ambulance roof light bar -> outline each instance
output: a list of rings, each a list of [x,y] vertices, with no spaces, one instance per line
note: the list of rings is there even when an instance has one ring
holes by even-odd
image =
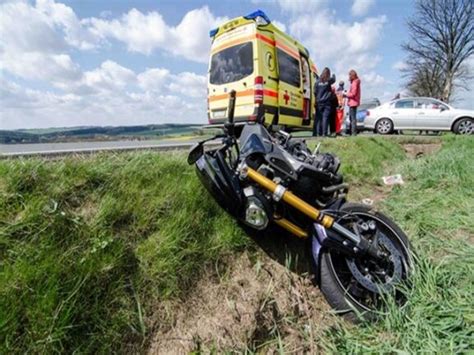
[[[248,20],[252,19],[255,20],[258,25],[266,25],[270,23],[271,23],[271,21],[265,13],[261,10],[256,10],[256,11],[246,16],[243,17]]]
[[[255,20],[258,26],[259,25],[267,25],[271,23],[271,21],[265,13],[261,10],[258,10],[246,16],[244,16],[245,19],[250,20]],[[210,29],[209,36],[212,38],[218,33],[219,29],[219,27],[216,28],[211,30]]]

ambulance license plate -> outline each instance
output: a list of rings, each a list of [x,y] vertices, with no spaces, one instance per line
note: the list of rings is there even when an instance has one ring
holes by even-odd
[[[219,110],[213,111],[213,118],[217,119],[224,118],[226,115],[226,111],[225,109],[223,110]]]

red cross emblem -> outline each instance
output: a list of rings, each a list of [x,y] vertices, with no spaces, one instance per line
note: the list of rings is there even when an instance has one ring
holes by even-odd
[[[285,90],[285,93],[283,97],[285,101],[285,105],[288,105],[288,100],[289,102],[290,96],[288,94],[287,90]]]

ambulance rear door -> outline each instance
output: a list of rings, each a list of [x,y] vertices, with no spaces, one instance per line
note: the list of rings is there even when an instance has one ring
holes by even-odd
[[[278,118],[278,83],[279,83],[274,35],[273,31],[260,28],[257,34],[259,52],[258,53],[258,59],[258,75],[262,77],[264,93],[263,94],[263,104],[265,119],[265,124],[270,125],[268,124],[276,123],[275,119]]]
[[[303,119],[303,96],[302,79],[300,57],[299,51],[295,44],[292,43],[279,33],[275,31],[275,40],[277,61],[278,65],[279,81],[278,91],[279,113],[279,124],[289,126],[301,126]]]
[[[235,110],[235,121],[246,121],[255,113],[254,92],[254,77],[257,72],[254,67],[257,58],[256,53],[257,48],[256,41],[256,27],[254,23],[250,23],[245,25],[233,28],[216,38],[213,42],[211,50],[211,57],[209,70],[208,93],[208,105],[209,123],[214,124],[220,124],[226,122],[228,114],[227,110],[229,99],[229,94],[232,90],[236,90],[237,96]]]

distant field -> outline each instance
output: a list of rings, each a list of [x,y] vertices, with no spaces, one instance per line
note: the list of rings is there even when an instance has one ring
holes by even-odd
[[[25,143],[39,143],[60,142],[106,140],[130,138],[139,139],[153,139],[184,135],[202,135],[201,125],[175,124],[163,124],[161,125],[123,126],[111,127],[83,127],[61,128],[33,129],[27,129],[11,131],[0,130],[0,144]]]
[[[332,314],[302,268],[305,263],[286,241],[281,230],[273,229],[269,235],[252,238],[219,208],[203,189],[183,153],[142,153],[100,154],[88,157],[70,157],[59,160],[24,159],[0,161],[0,353],[128,353],[180,349],[199,352],[296,353],[468,353],[474,350],[474,189],[474,140],[469,137],[444,136],[433,142],[435,150],[414,149],[405,144],[421,143],[415,140],[388,140],[381,137],[363,137],[324,140],[322,150],[336,152],[342,159],[343,171],[352,186],[350,199],[372,198],[379,208],[389,213],[407,231],[417,255],[418,263],[408,306],[402,310],[394,307],[376,324],[350,325]],[[405,186],[390,188],[382,185],[380,176],[401,172]],[[264,240],[273,252],[284,254],[282,267],[273,254],[261,251]]]

